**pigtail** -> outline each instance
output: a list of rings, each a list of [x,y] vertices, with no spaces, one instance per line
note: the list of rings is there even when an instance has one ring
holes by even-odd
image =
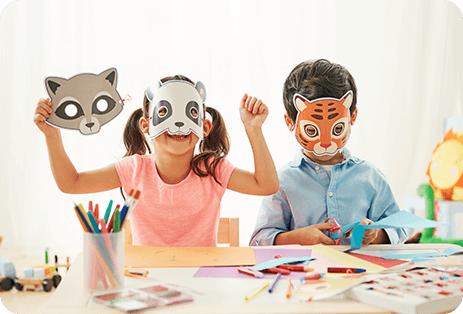
[[[123,141],[127,151],[123,157],[134,155],[134,154],[145,155],[147,151],[151,154],[151,150],[146,138],[142,132],[139,126],[139,121],[144,115],[144,110],[140,108],[135,110],[129,118],[126,124],[123,135]],[[149,102],[145,95],[144,104],[145,108],[147,101],[149,107]]]
[[[217,183],[221,184],[216,177],[216,169],[220,161],[228,155],[230,147],[230,139],[223,119],[220,113],[215,109],[210,107],[206,107],[206,112],[209,113],[212,118],[212,127],[208,136],[204,137],[199,146],[200,153],[193,158],[191,162],[191,167],[197,176],[204,177],[211,175]]]

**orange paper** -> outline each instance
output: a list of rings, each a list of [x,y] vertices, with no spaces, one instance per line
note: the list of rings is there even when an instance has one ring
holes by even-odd
[[[251,265],[255,265],[256,261],[253,248],[249,247],[157,247],[141,246],[125,245],[125,265],[133,267],[191,267],[214,266],[228,266]]]

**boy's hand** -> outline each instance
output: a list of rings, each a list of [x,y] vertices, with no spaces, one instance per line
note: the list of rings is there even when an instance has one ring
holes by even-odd
[[[266,105],[260,100],[254,97],[249,96],[245,93],[241,100],[240,105],[240,116],[245,128],[260,128],[268,115],[268,109]]]
[[[290,244],[311,245],[320,244],[331,245],[335,245],[334,241],[323,233],[323,230],[329,230],[333,225],[327,221],[326,223],[317,224],[297,229],[284,233],[278,234],[275,240],[275,244]]]
[[[365,232],[363,239],[362,244],[365,245],[372,243],[377,237],[379,233],[380,229],[366,229]],[[359,223],[365,225],[369,225],[373,223],[373,221],[369,219],[365,218]]]
[[[44,134],[47,137],[59,134],[59,129],[50,125],[47,123],[45,121],[53,111],[51,107],[51,103],[49,99],[45,99],[41,98],[37,104],[37,105],[33,119],[34,122],[37,126]]]

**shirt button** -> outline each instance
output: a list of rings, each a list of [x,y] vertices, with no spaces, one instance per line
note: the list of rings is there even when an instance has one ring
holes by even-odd
[[[332,197],[333,196],[333,192],[329,192],[329,196]]]
[[[318,170],[321,168],[319,166],[315,166],[315,170],[319,171]]]

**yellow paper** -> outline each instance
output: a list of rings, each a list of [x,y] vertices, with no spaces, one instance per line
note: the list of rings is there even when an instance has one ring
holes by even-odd
[[[256,262],[253,248],[249,247],[157,247],[141,246],[125,245],[125,265],[133,267],[191,267],[214,266],[228,266],[251,265],[255,265]]]

